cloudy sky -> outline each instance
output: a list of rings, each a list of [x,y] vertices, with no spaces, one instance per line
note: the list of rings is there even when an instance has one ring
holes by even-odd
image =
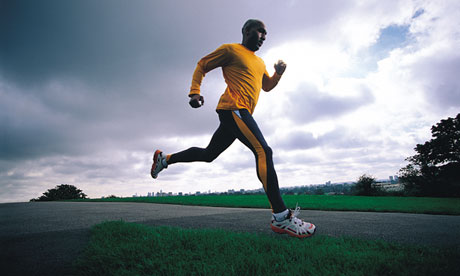
[[[270,73],[274,73],[273,64],[281,58],[289,65],[279,85],[269,93],[262,92],[254,116],[274,153],[274,159],[281,187],[348,181],[353,181],[366,172],[380,179],[396,174],[406,163],[403,159],[414,154],[413,147],[431,138],[430,127],[444,118],[455,116],[460,110],[460,19],[460,2],[455,0],[431,1],[349,1],[333,0],[321,1],[279,0],[193,1],[184,0],[132,1],[47,0],[37,1],[5,0],[0,2],[0,202],[27,201],[60,184],[74,184],[92,198],[110,195],[127,196],[163,190],[167,192],[225,191],[229,189],[256,189],[262,187],[256,176],[254,156],[237,141],[213,163],[174,164],[153,181],[149,174],[153,150],[158,148],[169,154],[194,146],[205,147],[218,124],[215,107],[225,85],[220,68],[210,72],[203,81],[202,91],[207,103],[200,109],[189,108],[187,96],[193,72],[198,60],[224,43],[241,43],[241,27],[248,18],[258,18],[265,22],[268,32],[266,43],[257,54],[263,58]]]

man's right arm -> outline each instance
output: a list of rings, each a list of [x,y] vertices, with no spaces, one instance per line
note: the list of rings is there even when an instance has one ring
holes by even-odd
[[[218,67],[224,66],[228,63],[228,59],[229,59],[226,46],[222,45],[217,49],[215,51],[204,57],[199,61],[193,75],[192,82],[189,95],[191,98],[190,103],[193,99],[197,99],[194,95],[200,95],[200,89],[202,81],[206,73]],[[200,101],[204,102],[201,95]]]

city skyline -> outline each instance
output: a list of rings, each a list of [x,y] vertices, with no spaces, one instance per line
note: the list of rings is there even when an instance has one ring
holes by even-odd
[[[261,188],[250,190],[241,189],[237,190],[233,189],[230,189],[226,191],[213,191],[209,190],[205,191],[185,192],[177,192],[175,193],[167,191],[160,190],[156,192],[149,192],[145,195],[136,193],[131,196],[134,197],[147,197],[170,196],[182,196],[197,195],[220,194],[224,194],[245,193],[249,194],[254,193],[264,193],[264,190],[261,186]],[[331,181],[327,181],[323,184],[312,184],[299,186],[283,187],[282,190],[295,189],[305,187],[317,187],[340,185],[353,185],[358,181],[348,181],[336,183],[331,183]],[[393,175],[395,176],[390,176],[386,179],[376,179],[376,184],[400,184],[398,175]],[[111,195],[107,197],[113,196],[117,196],[115,195]],[[100,198],[104,198],[107,196],[103,196]]]

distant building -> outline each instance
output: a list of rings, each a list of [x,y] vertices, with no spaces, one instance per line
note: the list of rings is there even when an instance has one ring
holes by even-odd
[[[162,192],[162,191],[158,192],[157,192],[156,196],[158,197],[162,197],[167,196],[167,194]]]
[[[374,187],[378,187],[386,191],[401,191],[404,189],[403,185],[399,183],[385,182],[378,182],[374,184],[373,183]]]

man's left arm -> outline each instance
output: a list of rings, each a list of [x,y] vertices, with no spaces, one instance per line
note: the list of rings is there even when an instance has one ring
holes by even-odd
[[[266,71],[264,75],[263,77],[262,88],[262,89],[267,92],[268,92],[274,88],[278,83],[287,66],[282,60],[280,60],[274,65],[275,71],[274,75],[270,77]]]

